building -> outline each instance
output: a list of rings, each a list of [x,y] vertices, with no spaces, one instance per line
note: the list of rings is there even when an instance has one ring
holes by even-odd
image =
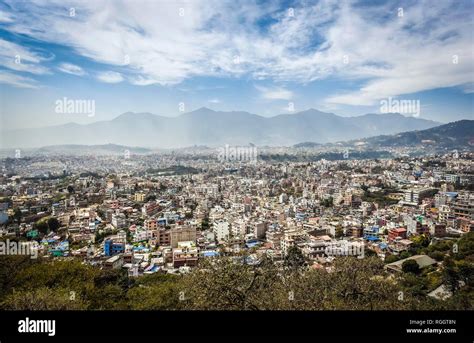
[[[393,229],[390,229],[388,232],[388,238],[389,242],[391,242],[398,238],[402,239],[406,239],[407,235],[407,230],[403,228],[397,228]]]
[[[324,256],[325,254],[327,243],[323,240],[318,240],[320,241],[315,241],[307,243],[302,250],[302,251],[305,256],[310,259],[316,259],[316,257],[320,256]]]
[[[371,227],[367,227],[363,229],[363,235],[364,239],[371,241],[374,241],[379,240],[379,237],[382,233],[379,227],[378,226],[375,226]]]
[[[402,200],[401,199],[401,204],[414,206],[418,206],[421,202],[424,199],[429,196],[434,194],[437,190],[436,189],[426,188],[413,188],[404,191],[404,196]]]
[[[198,250],[195,246],[195,242],[180,242],[177,248],[173,249],[173,267],[178,268],[184,266],[192,267],[197,266],[199,255]]]
[[[433,230],[432,233],[435,237],[442,237],[446,236],[446,224],[440,223],[436,223],[435,225],[434,223],[432,230]]]
[[[235,237],[244,237],[247,233],[247,224],[244,220],[240,220],[240,219],[233,222],[231,228],[232,235]]]
[[[121,213],[113,213],[111,219],[111,223],[115,228],[120,229],[125,228],[127,225],[127,220],[125,214]]]
[[[158,224],[156,219],[149,219],[144,222],[144,224],[145,228],[149,230],[156,230],[158,228]]]
[[[451,210],[449,206],[447,205],[442,205],[439,207],[438,216],[438,220],[443,223],[446,223],[452,215],[453,217],[455,216],[451,214]]]
[[[390,243],[389,242],[388,248],[396,255],[401,253],[401,252],[409,250],[411,246],[414,243],[410,240],[408,239],[395,239],[395,240]]]
[[[213,231],[215,235],[216,239],[218,243],[221,243],[228,240],[230,235],[229,224],[227,221],[219,221],[214,223],[213,227]]]
[[[142,206],[142,214],[146,216],[151,216],[156,214],[159,212],[160,208],[159,204],[155,201],[151,201]]]
[[[266,239],[270,244],[273,249],[278,249],[278,251],[281,247],[281,238],[283,237],[283,233],[282,231],[274,230],[270,230],[266,232]]]
[[[161,229],[158,232],[158,245],[161,246],[171,246],[171,230]]]
[[[135,193],[134,196],[134,201],[137,202],[144,202],[146,196],[145,194],[140,192],[141,193]]]
[[[122,267],[123,263],[123,258],[121,255],[117,255],[107,259],[104,263],[104,267],[107,269],[117,269]]]
[[[104,243],[104,252],[106,256],[112,256],[123,253],[125,250],[125,243],[121,242],[115,242],[111,239],[107,239]]]
[[[257,239],[261,239],[265,238],[266,230],[267,230],[267,226],[265,222],[259,222],[254,225],[254,235]]]
[[[457,199],[454,203],[452,207],[455,217],[462,220],[470,221],[474,221],[474,194],[460,193]]]
[[[351,236],[356,238],[363,237],[363,231],[362,227],[352,226],[349,231]]]
[[[402,272],[402,266],[405,261],[410,260],[415,260],[421,269],[432,265],[436,265],[437,263],[435,260],[430,257],[426,255],[417,255],[404,259],[385,265],[385,268],[390,271],[395,272]]]
[[[177,247],[179,242],[184,242],[191,241],[195,243],[196,241],[196,228],[192,226],[185,226],[181,227],[175,227],[170,230],[170,239],[171,247],[175,248]]]

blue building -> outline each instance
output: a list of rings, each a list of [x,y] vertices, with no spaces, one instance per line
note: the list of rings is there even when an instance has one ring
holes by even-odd
[[[374,226],[369,228],[364,228],[363,232],[364,238],[365,239],[371,241],[375,241],[379,240],[379,235],[381,234],[380,229],[378,226]]]
[[[125,251],[125,245],[124,243],[112,242],[114,241],[110,239],[106,239],[104,243],[104,252],[106,256],[111,256],[122,253]]]

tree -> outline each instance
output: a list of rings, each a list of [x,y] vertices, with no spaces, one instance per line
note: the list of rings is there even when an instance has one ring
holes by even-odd
[[[459,277],[463,284],[468,286],[469,287],[474,287],[474,265],[473,263],[468,261],[462,260],[457,263],[457,268],[459,273]]]
[[[397,299],[400,289],[398,284],[385,277],[383,264],[378,258],[372,257],[361,259],[350,257],[337,258],[332,271],[307,269],[300,268],[296,274],[293,270],[283,270],[265,258],[257,265],[242,264],[230,258],[222,258],[211,261],[207,260],[195,272],[185,275],[179,287],[186,300],[182,303],[186,309],[213,310],[335,310],[362,310],[423,308],[423,303],[408,295],[402,302]]]
[[[388,255],[387,257],[386,255],[384,262],[387,264],[395,262],[399,260],[400,259],[398,255]]]
[[[428,247],[431,241],[430,237],[426,234],[424,234],[420,235],[412,236],[411,241],[412,239],[413,245],[412,243],[412,248],[417,249],[425,247]]]
[[[130,289],[127,294],[127,299],[131,309],[142,310],[156,310],[179,309],[181,308],[186,298],[185,294],[180,293],[180,285],[181,277],[167,274],[152,274],[141,277],[138,281],[136,285]]]
[[[330,198],[323,199],[322,205],[325,207],[332,207],[333,205],[333,199],[332,197],[328,197]]]
[[[87,308],[87,305],[81,298],[71,297],[71,292],[66,289],[53,289],[45,287],[41,287],[36,289],[24,291],[17,291],[15,290],[7,296],[2,305],[3,309],[14,310],[30,310],[34,311],[39,310],[83,310]]]
[[[289,248],[285,257],[285,266],[289,267],[292,269],[296,269],[304,265],[305,263],[305,259],[302,252],[300,248],[295,245],[294,245]]]
[[[283,284],[274,265],[268,259],[264,258],[256,265],[245,264],[240,260],[225,257],[213,260],[205,260],[195,272],[185,275],[179,286],[181,298],[181,304],[187,309],[212,310],[249,310],[282,309]]]
[[[73,192],[74,194],[74,189],[72,185],[68,185],[67,188],[68,193],[72,194]]]
[[[18,207],[14,209],[14,214],[13,216],[15,220],[16,220],[18,224],[20,224],[22,216],[22,212],[21,211]]]
[[[449,290],[453,293],[455,293],[460,287],[460,274],[456,266],[455,261],[449,256],[445,258],[442,278],[444,283],[446,284]]]
[[[458,260],[466,258],[466,257],[474,255],[474,232],[470,232],[463,235],[463,237],[459,239],[458,244],[458,253],[455,254],[455,259]]]
[[[415,260],[407,260],[403,262],[402,267],[402,271],[405,273],[410,273],[417,274],[420,272],[420,268],[418,264]]]
[[[151,194],[147,196],[145,200],[146,203],[152,201],[156,201],[156,195],[152,194]]]
[[[442,261],[443,261],[445,255],[446,254],[440,251],[433,251],[428,254],[429,256],[439,262]]]
[[[59,220],[58,222],[57,218],[51,217],[47,220],[47,223],[49,230],[55,232],[59,229],[60,225]]]
[[[41,233],[43,234],[47,234],[49,229],[47,222],[45,219],[41,219],[34,223],[33,228],[37,230]]]
[[[364,254],[365,257],[374,257],[372,256],[376,257],[378,256],[376,252],[374,250],[370,249],[365,249]]]
[[[201,230],[208,230],[210,226],[209,223],[209,217],[207,215],[202,219],[201,226]]]
[[[412,255],[407,251],[402,251],[400,254],[400,259],[405,259],[410,257]]]

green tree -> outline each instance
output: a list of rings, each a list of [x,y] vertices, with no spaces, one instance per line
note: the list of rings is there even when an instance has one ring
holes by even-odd
[[[60,224],[57,218],[51,217],[47,220],[47,225],[50,231],[57,232],[60,226]]]
[[[386,255],[384,262],[387,264],[395,262],[399,260],[401,258],[397,255],[388,255],[387,257]]]
[[[410,273],[417,274],[420,272],[420,268],[417,262],[416,261],[411,259],[412,260],[407,260],[403,262],[402,267],[402,271],[405,273]]]
[[[285,257],[285,261],[284,262],[285,266],[286,266],[292,269],[296,269],[304,265],[305,263],[305,259],[301,250],[298,246],[294,245],[290,247],[289,248]]]
[[[39,287],[31,290],[18,291],[14,290],[11,294],[8,295],[2,303],[2,308],[9,310],[29,310],[33,311],[42,310],[82,310],[87,308],[87,303],[80,298],[76,298],[69,290],[60,288]]]
[[[17,222],[19,224],[21,223],[22,213],[21,211],[18,207],[14,209],[14,213],[13,217]]]
[[[49,231],[49,227],[47,222],[48,221],[43,218],[34,223],[33,228],[37,230],[41,233],[43,234],[47,234]]]
[[[209,218],[210,217],[206,216],[202,219],[201,226],[201,230],[208,230],[210,226],[209,222]]]

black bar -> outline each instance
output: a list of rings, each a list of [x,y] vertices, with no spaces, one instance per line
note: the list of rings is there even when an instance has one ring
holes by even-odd
[[[287,336],[308,336],[377,337],[398,337],[410,340],[450,340],[462,337],[474,337],[473,312],[451,311],[337,311],[294,312],[280,311],[240,311],[233,312],[205,311],[66,311],[62,312],[52,311],[5,311],[0,313],[2,343],[12,342],[18,338],[29,338],[40,337],[48,339],[58,339],[69,336],[84,337],[118,337],[124,339],[143,336],[227,336],[268,335]],[[52,338],[46,333],[18,333],[19,321],[27,318],[38,320],[55,320],[55,334]],[[408,333],[406,329],[455,329],[457,333],[428,333]],[[422,325],[416,324],[409,321],[416,321]]]

